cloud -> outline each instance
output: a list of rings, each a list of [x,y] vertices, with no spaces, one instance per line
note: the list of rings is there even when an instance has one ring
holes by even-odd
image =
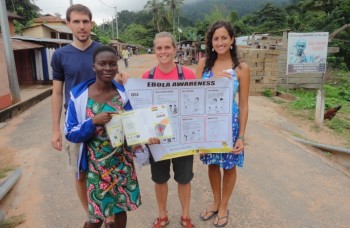
[[[111,20],[115,17],[115,12],[116,12],[114,7],[117,7],[118,12],[123,10],[134,11],[139,11],[143,9],[147,2],[147,0],[138,0],[136,5],[136,1],[128,0],[82,0],[78,1],[76,0],[72,0],[74,4],[82,4],[90,8],[92,12],[93,16],[93,20],[98,24],[100,24],[104,21]],[[42,10],[41,13],[44,14],[52,14],[59,13],[63,19],[65,15],[66,10],[70,5],[70,0],[58,0],[54,1],[40,0],[33,0],[34,4],[38,6]]]

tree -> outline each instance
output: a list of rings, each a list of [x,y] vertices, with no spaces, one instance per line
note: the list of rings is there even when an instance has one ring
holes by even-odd
[[[144,5],[144,9],[152,12],[153,16],[153,21],[156,26],[158,30],[158,32],[162,31],[160,30],[159,19],[165,15],[161,16],[161,13],[165,11],[163,11],[164,7],[164,4],[158,0],[148,0],[145,6]]]
[[[152,41],[153,37],[148,37],[148,30],[144,27],[142,25],[136,24],[130,24],[120,36],[121,40],[126,41],[130,44],[138,44],[144,46],[149,46],[150,40]]]
[[[285,22],[286,14],[283,8],[277,7],[270,3],[265,3],[262,8],[254,13],[253,14],[255,17],[255,22],[256,22],[255,26],[257,26],[258,30],[263,31],[269,31],[278,30],[285,27]]]
[[[21,32],[23,28],[29,27],[31,24],[33,19],[38,17],[39,16],[40,8],[32,3],[31,2],[30,0],[5,0],[6,2],[6,7],[9,12],[15,13],[19,16],[23,17],[23,19],[19,21],[15,20],[14,22],[16,29],[16,33],[20,33]]]
[[[197,30],[198,35],[200,35],[204,37],[205,37],[205,36],[210,25],[208,21],[204,20],[200,21],[198,21],[195,26]]]
[[[200,34],[199,34],[197,29],[192,27],[187,27],[187,28],[183,30],[185,31],[183,33],[186,40],[195,41],[202,41],[204,38],[204,36]]]
[[[239,20],[239,16],[237,11],[235,10],[234,10],[230,12],[228,18],[229,18],[229,22],[232,24],[233,24]]]
[[[183,5],[184,0],[164,0],[166,6],[167,5],[169,7],[172,12],[173,26],[173,35],[175,31],[176,17],[176,12],[177,14],[177,15],[179,14],[179,10],[181,5]],[[180,16],[177,16],[178,17]]]
[[[222,15],[222,11],[217,7],[215,7],[213,11],[212,10],[211,14],[205,16],[205,20],[209,22],[209,24],[213,24],[215,21],[220,20],[226,20],[227,18],[223,13]]]
[[[122,11],[118,13],[118,24],[120,33],[122,33],[129,25],[134,24],[138,24],[145,25],[147,22],[152,20],[152,16],[150,12],[143,11],[135,12],[126,10],[122,10]]]
[[[41,10],[38,6],[34,5],[30,0],[5,0],[6,2],[6,7],[8,11],[15,13],[19,16],[23,17],[23,21],[29,21],[33,19],[34,18],[38,17],[39,13]]]
[[[106,44],[110,43],[110,40],[111,34],[107,31],[108,32],[104,31],[104,30],[102,26],[97,26],[95,23],[92,30],[92,33],[93,31],[96,35],[96,39],[95,40],[104,44]]]
[[[253,28],[249,26],[247,26],[244,22],[243,24],[242,20],[239,20],[235,22],[233,27],[234,27],[236,34],[237,38],[239,36],[245,35],[249,35],[253,33],[255,31],[251,29]]]

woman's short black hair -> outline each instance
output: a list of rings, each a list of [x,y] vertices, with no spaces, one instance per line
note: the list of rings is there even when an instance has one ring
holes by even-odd
[[[110,52],[114,54],[116,57],[117,55],[117,54],[115,50],[110,46],[106,45],[101,45],[95,49],[93,55],[93,61],[95,64],[96,57],[99,53],[104,52]]]

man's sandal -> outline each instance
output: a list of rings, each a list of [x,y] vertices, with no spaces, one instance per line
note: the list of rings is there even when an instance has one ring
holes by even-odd
[[[218,213],[218,210],[214,211],[215,210],[210,210],[206,209],[200,213],[199,217],[202,221],[206,221],[212,218],[212,217]],[[205,212],[204,217],[203,214],[202,216],[203,212]],[[206,215],[210,214],[209,215],[209,216]]]
[[[170,223],[170,219],[169,221],[168,216],[164,216],[166,217],[160,218],[160,217],[156,219],[154,223],[153,224],[153,228],[163,228],[169,224]],[[163,223],[165,224],[162,224]]]
[[[180,224],[181,224],[183,228],[194,228],[194,225],[192,223],[191,218],[187,217],[185,218],[181,216]]]
[[[228,224],[229,216],[229,210],[227,210],[227,215],[222,217],[216,216],[217,220],[218,219],[216,224],[215,222],[213,223],[215,227],[224,227]],[[222,219],[226,219],[226,222],[222,224],[219,224],[219,221]]]

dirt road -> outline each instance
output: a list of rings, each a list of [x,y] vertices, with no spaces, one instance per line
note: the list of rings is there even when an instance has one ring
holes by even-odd
[[[239,170],[237,184],[230,202],[230,224],[226,227],[348,227],[350,223],[350,182],[347,170],[321,155],[318,151],[295,142],[290,136],[297,134],[309,139],[338,146],[344,143],[325,130],[315,133],[308,122],[300,122],[284,113],[278,105],[263,97],[250,97],[249,105],[250,109],[246,136],[247,140],[245,167]],[[17,227],[40,228],[72,228],[81,227],[86,218],[75,193],[73,176],[67,169],[66,154],[54,151],[50,145],[51,124],[50,99],[48,98],[7,123],[0,131],[0,166],[9,165],[21,166],[23,173],[21,179],[15,187],[0,204],[0,208],[6,212],[6,217],[22,214],[26,216],[25,223]],[[128,228],[149,228],[157,214],[156,204],[148,166],[141,170],[137,170],[141,188],[143,205],[136,211],[128,214]],[[199,158],[195,157],[195,175],[192,185],[192,193],[191,208],[193,221],[197,227],[213,227],[212,221],[203,222],[198,219],[198,212],[210,203],[210,189],[205,166],[200,163]],[[141,73],[155,64],[154,55],[140,55],[131,57],[127,72],[134,77],[139,77]],[[179,227],[180,208],[176,185],[172,179],[168,199],[168,209],[171,222],[168,227],[173,228]],[[121,63],[121,71],[124,71]]]

